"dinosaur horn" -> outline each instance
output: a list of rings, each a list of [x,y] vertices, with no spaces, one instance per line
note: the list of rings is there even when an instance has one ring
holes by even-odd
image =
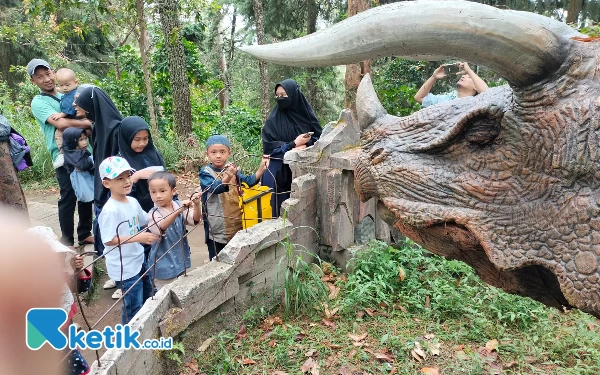
[[[425,1],[400,2],[373,8],[336,24],[331,27],[301,38],[275,44],[246,46],[242,50],[260,59],[281,65],[318,67],[347,64],[387,56],[395,56],[416,60],[438,60],[442,58],[459,58],[488,67],[504,77],[514,86],[523,86],[536,82],[559,68],[566,57],[571,36],[578,34],[559,22],[540,16],[531,16],[524,12],[505,11],[489,6],[467,1]]]

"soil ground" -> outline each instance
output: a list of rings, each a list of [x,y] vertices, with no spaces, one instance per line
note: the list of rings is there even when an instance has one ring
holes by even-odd
[[[60,192],[55,187],[42,191],[25,191],[32,226],[42,225],[52,227],[56,234],[60,237],[60,229],[58,221],[57,204]],[[89,323],[93,326],[115,302],[111,297],[115,289],[103,290],[102,287],[108,277],[105,273],[100,276],[98,283],[98,291],[88,305],[84,304],[83,311]],[[187,236],[191,250],[191,256],[192,270],[208,262],[208,253],[204,239],[204,226],[200,225]],[[100,330],[107,326],[114,326],[121,323],[121,301],[103,319],[98,325]],[[191,194],[195,188],[194,183],[186,176],[178,176],[180,195],[183,199]],[[85,349],[82,353],[90,365],[96,358],[96,352]],[[87,330],[87,326],[80,311],[74,318],[74,322],[80,325],[83,329]],[[87,245],[83,251],[88,252],[93,252],[93,245]],[[86,266],[92,261],[92,257],[88,257],[85,261]],[[106,349],[103,349],[99,351],[100,358]],[[101,261],[100,266],[105,269],[104,261]],[[77,224],[77,216],[74,223]]]

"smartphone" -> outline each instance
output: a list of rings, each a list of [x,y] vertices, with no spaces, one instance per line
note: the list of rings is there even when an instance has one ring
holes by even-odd
[[[448,65],[444,65],[444,70],[447,76],[448,75],[455,74],[459,72],[459,66],[455,64],[446,64]]]

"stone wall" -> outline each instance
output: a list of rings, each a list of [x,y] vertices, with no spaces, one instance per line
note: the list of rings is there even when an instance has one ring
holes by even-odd
[[[277,273],[284,271],[288,253],[300,254],[310,263],[313,253],[334,261],[343,268],[356,245],[374,238],[390,242],[391,235],[389,227],[379,218],[376,200],[361,203],[354,190],[354,164],[360,151],[358,126],[353,121],[349,111],[343,111],[338,121],[327,125],[319,142],[309,149],[286,154],[286,160],[296,177],[293,182],[291,198],[283,203],[284,218],[264,222],[238,233],[219,255],[217,259],[191,272],[186,276],[161,289],[154,299],[146,303],[130,324],[133,328],[141,331],[141,338],[173,337],[182,342],[188,350],[194,351],[207,338],[225,328],[237,325],[245,311],[251,306],[273,305],[274,289],[283,282]],[[176,369],[165,365],[159,352],[111,349],[101,357],[101,366],[93,365],[92,374],[113,374],[124,375],[177,373]]]

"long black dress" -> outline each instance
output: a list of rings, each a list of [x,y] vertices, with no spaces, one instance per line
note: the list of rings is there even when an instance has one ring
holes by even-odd
[[[282,160],[285,153],[295,147],[294,139],[298,136],[309,132],[313,132],[311,139],[306,145],[311,146],[318,140],[322,132],[322,128],[310,105],[302,93],[296,81],[289,78],[275,85],[275,91],[280,86],[284,87],[288,98],[277,98],[277,104],[270,114],[262,130],[263,154],[272,156],[268,170],[263,175],[261,183],[274,189],[275,194],[272,195],[271,204],[273,211],[273,217],[279,217],[281,204],[285,200],[289,198],[291,189],[292,175],[290,168]]]

